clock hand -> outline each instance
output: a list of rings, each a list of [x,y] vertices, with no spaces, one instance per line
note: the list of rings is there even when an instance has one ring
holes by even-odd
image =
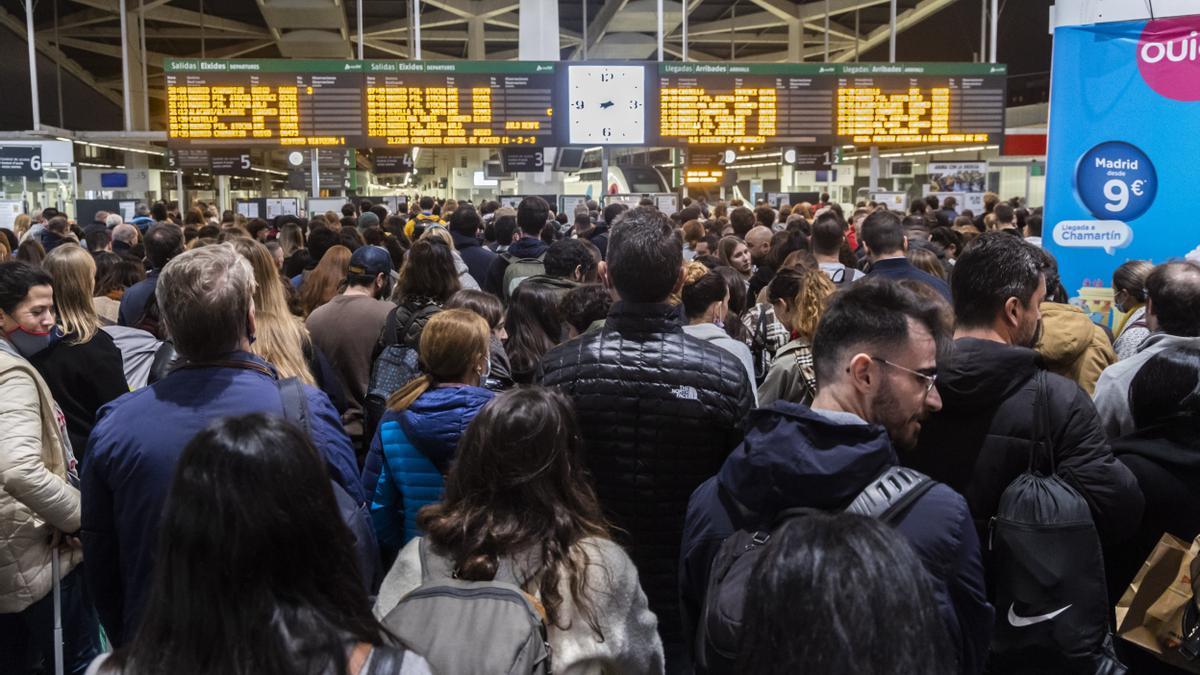
[[[614,102],[610,100],[602,103],[598,106],[602,109],[606,109],[615,106]]]

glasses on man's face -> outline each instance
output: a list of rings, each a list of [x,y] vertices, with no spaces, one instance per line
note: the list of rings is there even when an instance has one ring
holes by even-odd
[[[907,368],[879,357],[871,356],[872,360],[882,364],[910,374],[923,381],[925,386],[924,395],[927,396],[936,384],[937,374],[929,374]]]

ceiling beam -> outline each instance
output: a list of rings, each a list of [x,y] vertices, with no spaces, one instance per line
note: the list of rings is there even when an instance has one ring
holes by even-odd
[[[689,36],[695,35],[718,34],[723,33],[727,34],[732,31],[760,30],[760,29],[786,25],[786,23],[770,12],[763,11],[748,15],[690,25],[688,30]]]
[[[118,20],[120,16],[104,10],[90,8],[61,17],[58,27],[60,31]],[[54,27],[53,22],[46,22],[34,29],[40,33],[44,31],[53,31]]]
[[[519,10],[519,3],[511,0],[482,0],[476,3],[477,7],[476,16],[485,20],[511,12],[515,12]]]
[[[463,19],[470,19],[476,16],[475,11],[477,3],[470,0],[464,2],[453,0],[422,0],[424,4],[443,10],[460,17]],[[422,26],[425,22],[423,16],[422,18]]]
[[[435,28],[464,23],[465,19],[449,12],[439,11],[423,13],[421,17],[421,23],[422,29],[429,28]],[[364,28],[364,37],[375,37],[393,33],[408,33],[408,17],[403,18],[396,19]]]
[[[887,4],[890,0],[829,0],[829,12],[831,16],[882,4]],[[826,13],[825,9],[826,5],[825,0],[817,0],[800,5],[798,15],[801,20],[808,21],[825,18]]]
[[[920,23],[927,18],[953,4],[957,0],[922,0],[916,6],[899,14],[896,21],[896,32],[899,33]],[[858,46],[858,54],[890,41],[891,24],[885,24],[870,33]],[[852,49],[829,60],[833,62],[847,62],[853,60],[856,51]]]
[[[34,40],[36,49],[87,85],[118,106],[123,105],[121,96],[115,92],[100,85],[94,75],[59,49],[51,45],[51,40]],[[5,26],[24,42],[26,31],[25,21],[14,16],[0,7],[0,25]]]
[[[617,13],[626,6],[629,0],[606,0],[594,19],[588,23],[588,34],[587,49],[592,49],[602,38],[607,31],[609,25]],[[583,51],[582,39],[580,44],[570,55],[569,60],[575,60]]]
[[[98,42],[91,40],[85,40],[74,38],[61,37],[59,41],[63,46],[119,59],[123,57],[121,46]],[[146,51],[147,65],[162,68],[164,58],[170,58],[169,55],[151,51]]]

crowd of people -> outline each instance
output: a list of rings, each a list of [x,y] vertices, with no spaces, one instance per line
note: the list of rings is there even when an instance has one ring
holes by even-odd
[[[1041,247],[1041,212],[989,194],[980,215],[930,197],[901,214],[874,202],[780,205],[684,199],[678,212],[590,200],[568,215],[531,196],[514,208],[420,197],[407,214],[352,199],[338,212],[251,220],[209,204],[141,206],[131,222],[103,211],[84,224],[48,208],[0,232],[0,673],[50,672],[58,639],[70,673],[412,673],[447,672],[676,673],[983,673],[1156,672],[1165,666],[1112,640],[1112,607],[1164,532],[1189,540],[1200,532],[1200,267],[1188,261],[1126,261],[1113,273],[1115,331],[1070,303],[1053,256]],[[993,548],[993,527],[1010,511],[1010,486],[1028,472],[1057,476],[1085,502],[1104,561],[1094,573],[1108,593],[1103,617],[1000,602],[1014,553]],[[1057,649],[1046,635],[1017,648],[1001,632],[1050,620],[1101,628],[1096,642]],[[1080,653],[1103,668],[1079,669]]]

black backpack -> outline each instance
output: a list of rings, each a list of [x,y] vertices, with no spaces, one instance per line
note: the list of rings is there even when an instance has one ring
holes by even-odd
[[[725,539],[712,562],[702,611],[699,619],[695,648],[697,673],[732,673],[742,632],[745,595],[755,563],[770,544],[775,534],[787,521],[820,511],[809,507],[785,509],[776,516],[769,530],[741,529]],[[865,487],[846,508],[845,512],[874,517],[890,525],[914,502],[937,483],[918,471],[900,466],[891,466]],[[744,522],[751,517],[745,507],[723,488],[719,488],[719,495],[726,508],[737,516],[734,520]]]
[[[1101,548],[1090,509],[1078,491],[1056,473],[1047,412],[1046,373],[1038,370],[1033,411],[1034,426],[1028,470],[1012,481],[1002,494],[997,514],[990,521],[988,543],[996,620],[989,657],[989,673],[1044,673],[1119,674],[1127,672],[1115,655],[1109,623],[1110,614]],[[1038,456],[1048,457],[1049,474],[1038,473]]]
[[[368,445],[376,430],[387,407],[387,401],[391,394],[422,373],[419,361],[418,344],[410,344],[407,337],[412,326],[419,321],[427,320],[431,316],[441,310],[440,306],[431,301],[413,309],[400,305],[388,314],[380,339],[383,348],[373,362],[364,407],[363,433]],[[402,309],[410,312],[400,328],[398,314]]]

